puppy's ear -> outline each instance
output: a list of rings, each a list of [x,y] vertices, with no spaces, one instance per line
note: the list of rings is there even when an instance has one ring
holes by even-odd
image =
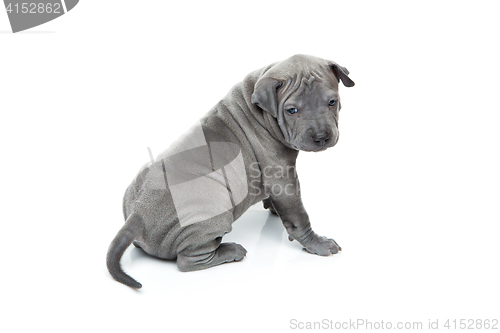
[[[328,64],[331,69],[337,78],[337,80],[342,80],[342,83],[347,87],[351,87],[355,85],[355,84],[349,77],[348,78],[349,72],[346,68],[339,65],[333,62],[329,62]]]
[[[268,112],[275,118],[277,118],[278,106],[277,94],[277,90],[282,86],[282,82],[276,79],[268,77],[265,77],[258,80],[255,86],[254,93],[252,94],[251,101],[254,104],[258,106],[262,109]]]

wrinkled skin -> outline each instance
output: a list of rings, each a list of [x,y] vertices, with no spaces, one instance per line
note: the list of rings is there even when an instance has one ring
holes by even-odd
[[[280,103],[280,108],[279,112],[283,114],[284,122],[283,130],[288,132],[289,140],[290,145],[299,150],[306,151],[320,151],[332,147],[337,143],[339,135],[338,127],[339,105],[338,83],[333,78],[325,81],[314,79],[305,83],[301,84],[297,91]],[[298,111],[292,115],[287,110],[294,108]],[[330,106],[329,101],[334,101],[334,105]],[[286,90],[280,93],[278,96],[285,94]]]

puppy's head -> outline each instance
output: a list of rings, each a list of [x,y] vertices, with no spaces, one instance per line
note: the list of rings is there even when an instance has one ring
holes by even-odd
[[[333,146],[337,143],[339,135],[338,126],[338,117],[341,106],[338,88],[340,79],[345,86],[350,87],[354,86],[354,82],[349,78],[347,69],[333,62],[310,56],[296,55],[273,66],[259,78],[255,86],[251,101],[263,110],[276,119],[285,141],[292,148],[305,151],[321,151]]]

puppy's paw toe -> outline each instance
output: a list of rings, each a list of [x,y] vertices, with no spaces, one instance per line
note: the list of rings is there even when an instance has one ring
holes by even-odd
[[[316,254],[322,256],[327,256],[338,253],[342,249],[333,239],[324,237],[319,237],[310,243],[305,249],[308,253]]]
[[[226,262],[235,261],[241,261],[246,255],[247,251],[242,245],[235,243],[222,243],[219,247],[218,251],[218,255],[224,258]]]
[[[239,261],[243,259],[246,255],[247,251],[243,246],[239,244],[234,244],[236,245],[235,256],[235,261]]]

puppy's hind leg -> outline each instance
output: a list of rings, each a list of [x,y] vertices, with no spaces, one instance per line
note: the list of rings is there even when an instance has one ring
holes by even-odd
[[[177,255],[177,265],[179,269],[184,272],[190,271],[201,270],[225,263],[231,262],[240,261],[244,258],[247,252],[245,248],[239,244],[233,243],[221,243],[222,237],[219,237],[203,246],[183,251]],[[206,249],[215,247],[213,251],[206,252]]]

